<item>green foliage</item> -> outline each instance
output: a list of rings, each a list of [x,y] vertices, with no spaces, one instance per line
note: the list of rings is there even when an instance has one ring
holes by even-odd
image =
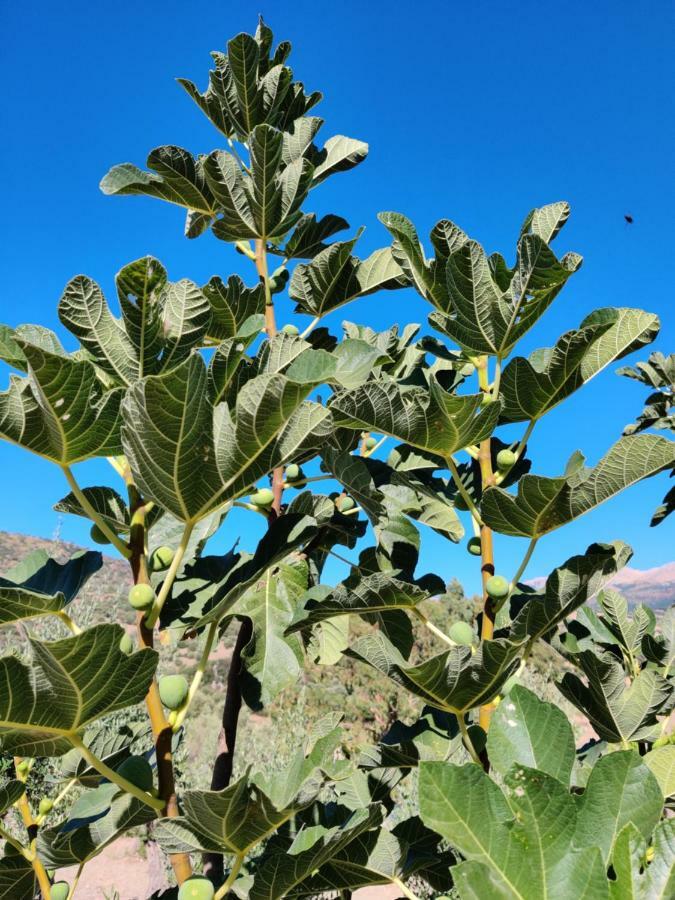
[[[152,789],[153,783],[153,778],[152,769],[146,758],[139,756],[130,756],[122,762],[120,766],[116,770],[119,775],[143,790],[148,791]]]
[[[251,287],[238,275],[172,282],[162,262],[147,256],[124,265],[116,277],[116,305],[84,274],[65,285],[57,317],[80,345],[69,353],[54,332],[39,326],[0,327],[0,358],[16,371],[0,400],[0,437],[58,465],[70,487],[55,509],[90,520],[93,541],[110,543],[129,571],[118,579],[136,615],[136,637],[116,623],[117,607],[85,603],[87,581],[102,566],[100,553],[76,553],[64,562],[33,553],[0,578],[0,625],[7,654],[0,659],[1,836],[0,895],[18,898],[48,893],[46,867],[82,866],[131,829],[148,827],[173,866],[180,897],[309,897],[388,883],[409,898],[421,892],[472,898],[651,898],[673,894],[675,843],[671,822],[675,753],[667,722],[674,705],[675,615],[628,605],[608,584],[631,558],[627,544],[595,542],[560,564],[537,589],[523,580],[537,541],[644,479],[675,469],[675,444],[650,430],[673,431],[673,358],[659,354],[622,372],[653,390],[641,415],[591,468],[572,445],[568,466],[558,478],[535,474],[526,446],[538,421],[609,365],[653,341],[660,327],[656,314],[638,309],[599,308],[550,346],[519,357],[516,348],[578,271],[582,257],[551,249],[571,213],[565,201],[531,210],[518,232],[513,267],[445,218],[433,226],[429,259],[412,222],[396,211],[379,215],[392,242],[362,259],[354,255],[361,234],[339,216],[305,211],[323,182],[364,162],[368,145],[340,134],[319,143],[318,92],[307,92],[286,64],[291,49],[261,21],[254,35],[240,33],[218,52],[204,93],[187,79],[180,83],[227,145],[197,157],[175,145],[151,150],[145,171],[130,163],[114,166],[100,184],[105,194],[151,196],[184,209],[187,238],[210,232],[250,263]],[[331,313],[376,291],[414,288],[430,305],[431,336],[412,323],[380,331],[348,321],[333,335]],[[485,577],[485,595],[472,602],[443,572],[418,572],[424,525],[450,546],[463,540]],[[222,719],[223,731],[214,770],[196,785],[185,745],[206,743],[201,724]],[[509,578],[495,559],[493,534],[530,538],[522,563]],[[241,704],[271,722],[295,720],[297,730],[262,741],[249,724],[237,734]],[[80,487],[73,468],[96,457],[107,457],[117,484]],[[277,322],[276,297],[285,292],[308,321]],[[347,567],[337,584],[326,584],[325,565],[331,555]],[[577,748],[572,712],[594,731]],[[206,853],[213,881],[189,875]],[[525,423],[519,438],[506,444],[500,428]],[[674,504],[669,493],[653,522],[663,520]],[[216,533],[228,535],[217,553],[207,543]],[[530,691],[533,665],[547,676]]]

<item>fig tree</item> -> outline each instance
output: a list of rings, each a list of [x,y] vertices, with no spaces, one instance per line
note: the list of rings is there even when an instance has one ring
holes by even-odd
[[[295,336],[299,334],[299,330],[298,327],[292,324],[287,324],[282,327],[282,332],[286,334]]]
[[[122,653],[129,655],[133,652],[134,646],[133,640],[129,634],[124,633],[120,641],[119,648]]]
[[[500,575],[493,575],[488,580],[486,584],[486,591],[489,597],[496,600],[504,599],[509,593],[509,583],[506,578]]]
[[[467,729],[471,742],[476,752],[479,754],[485,749],[487,740],[487,735],[483,728],[476,724],[471,724]]]
[[[63,776],[67,778],[71,778],[75,776],[78,770],[82,757],[78,750],[72,749],[62,756],[60,760],[61,771]]]
[[[162,571],[168,568],[171,564],[175,556],[173,549],[167,546],[161,546],[153,551],[150,558],[150,564],[152,571]]]
[[[163,676],[159,681],[159,690],[160,698],[164,706],[170,710],[175,710],[181,707],[188,694],[189,686],[187,679],[181,674]]]
[[[152,587],[147,584],[136,584],[130,590],[128,596],[129,603],[134,609],[141,610],[149,609],[153,604],[155,600],[155,593]]]
[[[70,892],[70,885],[64,881],[59,881],[51,885],[50,892],[51,900],[66,900]]]
[[[481,556],[481,541],[479,537],[473,536],[467,543],[467,549],[470,554],[477,556]]]
[[[506,471],[512,468],[518,460],[514,452],[508,449],[501,449],[498,453],[496,458],[498,469],[502,471]]]
[[[468,623],[461,621],[457,621],[449,628],[448,635],[453,642],[462,646],[472,646],[475,636],[474,631]]]
[[[98,544],[106,545],[111,543],[109,539],[101,530],[98,525],[94,524],[90,530],[90,536],[93,541]]]
[[[274,496],[272,492],[269,488],[262,488],[252,495],[250,499],[253,504],[259,507],[266,508],[271,506],[274,500]]]
[[[469,508],[468,505],[461,494],[457,493],[454,499],[454,504],[455,508],[461,511],[468,511]]]
[[[40,800],[38,810],[40,815],[46,815],[52,810],[53,806],[53,802],[50,798],[44,797]]]
[[[149,791],[153,788],[153,774],[152,769],[146,758],[142,756],[130,756],[121,763],[117,768],[116,773],[142,790]]]
[[[201,876],[193,876],[185,880],[178,891],[178,900],[213,900],[215,893],[214,887],[210,880]]]

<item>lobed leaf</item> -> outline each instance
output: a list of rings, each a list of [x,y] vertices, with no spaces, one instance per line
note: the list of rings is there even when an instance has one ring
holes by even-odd
[[[69,736],[75,736],[91,722],[107,714],[140,703],[144,698],[157,666],[157,654],[147,648],[127,657],[118,647],[124,630],[118,625],[99,625],[76,636],[49,643],[30,640],[34,660],[31,668],[13,656],[0,658],[0,682],[5,686],[0,698],[0,745],[4,752],[25,756],[55,756],[64,754],[70,747]]]
[[[620,438],[593,469],[580,468],[567,475],[556,478],[526,475],[519,482],[518,493],[516,497],[497,487],[488,488],[484,493],[481,509],[482,518],[488,526],[504,534],[534,538],[539,537],[577,518],[626,488],[675,464],[675,443],[651,434]]]

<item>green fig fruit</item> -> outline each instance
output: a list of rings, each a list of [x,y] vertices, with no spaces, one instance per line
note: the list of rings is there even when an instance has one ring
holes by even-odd
[[[500,575],[493,575],[488,580],[486,584],[486,591],[489,597],[495,600],[500,600],[505,598],[509,593],[509,583],[506,578]]]
[[[377,439],[372,436],[366,438],[364,443],[367,450],[372,450],[376,447],[377,443]]]
[[[472,555],[479,556],[481,555],[481,541],[479,537],[473,536],[467,543],[467,548],[468,552]]]
[[[252,495],[250,499],[254,505],[265,508],[271,506],[274,500],[273,492],[268,488],[262,488]]]
[[[98,544],[102,545],[106,545],[112,543],[109,539],[101,530],[98,525],[94,524],[90,530],[90,536],[93,541]]]
[[[129,592],[128,597],[129,602],[132,607],[137,610],[147,610],[152,606],[155,600],[155,593],[152,587],[147,584],[137,584],[132,587]]]
[[[46,815],[52,810],[53,806],[53,801],[49,798],[43,797],[39,802],[38,810],[40,815]]]
[[[198,876],[193,876],[185,880],[178,891],[178,900],[213,900],[215,893],[214,887],[210,880],[204,877]]]
[[[152,769],[146,758],[142,756],[130,756],[121,763],[117,768],[116,773],[142,790],[149,791],[153,788],[153,774]]]
[[[457,621],[449,628],[448,635],[452,641],[456,644],[464,646],[470,646],[474,643],[475,635],[474,631],[468,623],[461,621]]]
[[[354,508],[355,506],[355,502],[353,498],[349,496],[344,497],[340,498],[336,501],[336,507],[343,513]]]
[[[160,698],[164,706],[170,710],[176,710],[182,706],[188,694],[189,686],[187,679],[181,674],[163,676],[159,681],[159,690]]]
[[[60,881],[51,885],[50,890],[50,894],[51,900],[66,900],[70,892],[70,885],[64,881]]]
[[[129,634],[124,633],[120,640],[119,647],[120,651],[126,655],[130,655],[134,649],[134,644],[133,640]]]
[[[19,774],[25,777],[29,772],[30,770],[30,762],[27,760],[23,760],[17,764],[16,769]]]
[[[282,332],[286,334],[295,336],[299,334],[299,330],[298,327],[292,324],[287,324],[282,327]]]
[[[516,453],[508,449],[501,449],[498,453],[496,458],[498,469],[502,471],[507,471],[513,467],[517,461]]]
[[[296,464],[289,464],[285,470],[285,474],[286,480],[290,482],[299,480],[302,475],[302,471],[300,467]]]
[[[167,546],[161,546],[153,551],[150,558],[150,564],[152,571],[162,571],[168,568],[174,560],[174,550]]]

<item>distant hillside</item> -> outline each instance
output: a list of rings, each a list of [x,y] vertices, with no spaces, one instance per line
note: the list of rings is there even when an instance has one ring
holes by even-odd
[[[658,567],[643,570],[627,567],[621,571],[613,581],[611,585],[625,595],[631,605],[642,603],[656,609],[665,609],[675,602],[675,561]],[[112,613],[114,606],[124,597],[130,583],[129,569],[124,561],[104,556],[103,567],[89,582],[78,601],[84,608],[93,605],[100,607],[97,619],[101,621],[101,611],[109,611],[109,615],[103,614],[103,618],[117,619]],[[62,562],[81,548],[74,544],[0,531],[0,575],[6,571],[34,550],[42,549]],[[544,584],[545,578],[535,578],[527,582],[538,589]],[[121,607],[125,615],[128,608],[125,602]]]
[[[665,609],[675,603],[675,562],[670,562],[658,567],[645,570],[641,570],[629,567],[624,568],[611,582],[611,586],[622,593],[632,606],[640,604],[644,604],[654,609]],[[537,588],[542,587],[546,579],[542,577],[529,580],[528,583]]]
[[[89,580],[75,602],[78,623],[86,626],[95,622],[112,621],[128,624],[133,621],[133,614],[129,606],[123,601],[131,583],[129,567],[125,561],[104,556],[102,568]],[[43,549],[52,557],[61,562],[65,561],[82,548],[72,543],[51,540],[20,534],[0,531],[0,576],[32,552]]]

